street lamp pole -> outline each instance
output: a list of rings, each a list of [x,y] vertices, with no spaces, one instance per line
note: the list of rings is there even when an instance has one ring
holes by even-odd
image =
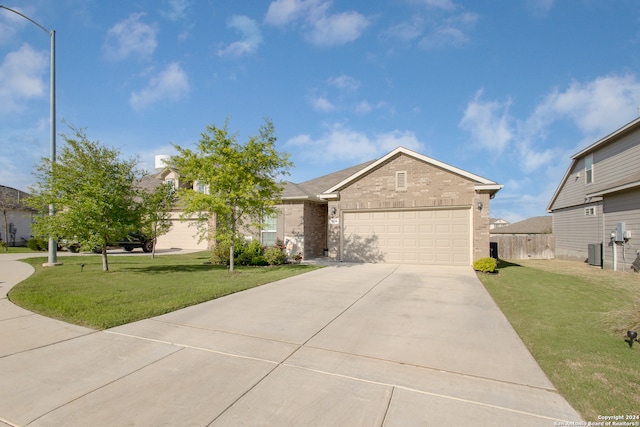
[[[0,9],[5,9],[18,15],[29,21],[41,29],[50,36],[50,41],[50,128],[50,161],[52,169],[56,159],[56,107],[55,64],[55,30],[48,30],[37,22],[20,12],[0,4]],[[55,240],[50,235],[48,245],[48,261],[44,266],[51,266],[58,265],[57,258],[57,245]],[[54,204],[49,204],[49,215],[54,215],[55,211]]]

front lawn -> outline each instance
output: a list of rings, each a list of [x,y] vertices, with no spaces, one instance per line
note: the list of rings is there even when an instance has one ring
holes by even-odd
[[[541,367],[559,391],[587,421],[598,421],[598,415],[640,415],[640,343],[635,343],[631,349],[624,339],[627,329],[638,329],[640,325],[640,275],[634,273],[606,271],[577,262],[553,260],[537,261],[528,260],[511,264],[502,262],[498,275],[479,275],[481,280]]]
[[[142,255],[111,256],[109,260],[110,272],[102,272],[101,257],[95,255],[64,257],[62,266],[42,268],[46,258],[34,258],[25,260],[37,270],[33,275],[13,288],[9,294],[10,300],[28,310],[67,322],[98,329],[108,328],[159,315],[226,295],[310,271],[319,267],[307,265],[289,265],[269,267],[236,267],[236,272],[229,274],[226,267],[207,264],[210,252],[203,252],[187,255],[166,255],[153,257]]]

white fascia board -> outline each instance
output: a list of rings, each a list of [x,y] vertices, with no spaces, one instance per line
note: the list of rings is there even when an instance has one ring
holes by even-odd
[[[451,172],[481,183],[491,185],[496,184],[495,182],[471,173],[447,164],[402,147],[399,147],[368,166],[364,168],[327,190],[326,193],[332,193],[345,186],[349,183],[357,179],[380,165],[396,155],[401,153],[420,160]]]
[[[500,190],[504,187],[502,184],[476,184],[475,186],[475,190],[480,191],[494,191],[496,192]]]
[[[318,198],[322,200],[338,200],[339,198],[339,193],[333,193],[329,194],[323,194],[317,195]]]
[[[608,135],[604,137],[572,156],[572,159],[577,159],[593,151],[598,147],[605,144],[612,139],[634,127],[640,124],[640,116],[632,121]]]

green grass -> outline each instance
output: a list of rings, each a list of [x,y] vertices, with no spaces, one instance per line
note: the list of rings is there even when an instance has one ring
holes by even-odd
[[[38,253],[38,251],[34,251],[26,247],[18,246],[15,247],[11,246],[7,248],[4,247],[0,247],[0,254],[2,254],[9,253],[7,254],[16,253]],[[39,252],[45,254],[47,253],[45,252]]]
[[[581,263],[570,263],[551,260],[547,261],[525,261],[521,265],[504,263],[500,266],[499,275],[478,275],[481,280],[541,367],[559,391],[587,421],[598,421],[598,415],[636,415],[640,413],[640,343],[636,343],[631,350],[624,338],[627,329],[640,327],[640,299],[638,295],[640,276],[634,273],[605,271],[586,266]]]
[[[67,322],[98,329],[108,328],[159,315],[236,292],[313,270],[319,267],[306,265],[288,265],[276,267],[236,267],[236,271],[230,274],[225,267],[207,264],[210,253],[204,252],[189,255],[137,256],[113,256],[109,258],[110,272],[101,271],[101,256],[63,257],[63,266],[43,268],[42,264],[47,258],[34,258],[25,260],[37,270],[33,275],[13,288],[9,294],[10,300],[28,310]]]

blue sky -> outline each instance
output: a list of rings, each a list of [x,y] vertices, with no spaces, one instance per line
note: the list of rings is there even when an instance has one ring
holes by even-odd
[[[70,133],[65,122],[86,130],[89,138],[120,149],[124,157],[138,156],[143,167],[153,170],[155,154],[173,154],[171,143],[192,147],[208,124],[222,125],[229,116],[229,127],[242,141],[256,133],[266,116],[273,120],[278,137],[278,150],[290,153],[294,165],[289,180],[299,182],[385,155],[399,145],[505,185],[491,204],[491,216],[515,221],[546,213],[546,207],[574,153],[637,117],[640,104],[640,9],[636,0],[494,0],[490,1],[424,0],[331,1],[327,0],[93,0],[1,0],[5,6],[17,9],[47,28],[56,30],[58,133]],[[0,10],[0,184],[26,190],[34,182],[34,165],[49,154],[49,36],[28,21],[5,10]]]

